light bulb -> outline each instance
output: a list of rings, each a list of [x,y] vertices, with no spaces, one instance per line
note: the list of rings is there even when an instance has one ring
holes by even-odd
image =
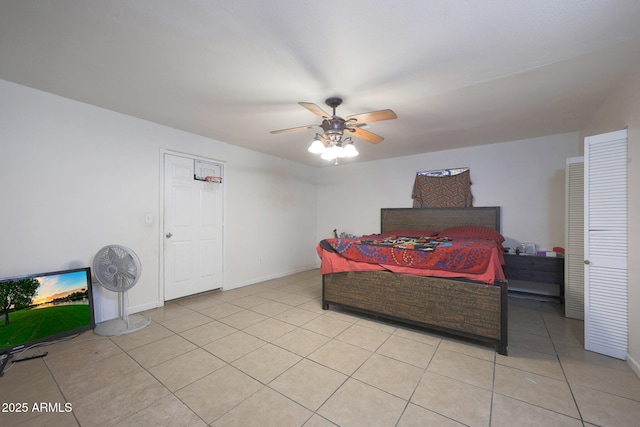
[[[354,157],[358,155],[359,153],[353,144],[352,143],[347,145],[344,148],[344,157]]]
[[[338,157],[337,153],[336,149],[335,151],[336,146],[332,146],[324,151],[321,156],[322,159],[327,160],[333,160],[337,158]]]
[[[318,139],[314,139],[314,140],[308,149],[308,151],[315,154],[319,154],[325,152],[325,147],[323,143],[319,140]]]

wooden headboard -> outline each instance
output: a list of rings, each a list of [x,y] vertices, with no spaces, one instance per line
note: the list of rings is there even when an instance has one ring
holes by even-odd
[[[381,208],[381,232],[386,232],[396,230],[423,230],[440,231],[449,227],[463,225],[475,225],[488,227],[500,231],[500,207],[446,207],[442,208]]]

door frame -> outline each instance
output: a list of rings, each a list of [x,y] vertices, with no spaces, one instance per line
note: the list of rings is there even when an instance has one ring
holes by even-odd
[[[159,195],[158,218],[158,308],[165,305],[164,293],[165,277],[164,259],[165,261],[164,240],[165,233],[164,226],[165,193],[164,189],[165,183],[164,171],[166,155],[172,155],[197,160],[219,163],[223,165],[223,169],[224,181],[226,181],[226,162],[222,160],[207,157],[178,151],[161,148],[159,158]],[[220,190],[222,193],[223,206],[222,231],[222,245],[223,281],[223,290],[225,281],[224,257],[225,249],[225,237],[226,197],[226,193],[222,184]]]

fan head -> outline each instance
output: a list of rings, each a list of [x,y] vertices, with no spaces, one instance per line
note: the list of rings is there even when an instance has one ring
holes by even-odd
[[[123,292],[129,290],[138,282],[141,272],[141,265],[138,257],[132,250],[126,247],[118,245],[108,245],[99,250],[94,258],[93,265],[93,271],[97,281],[104,287],[109,290],[117,292]]]

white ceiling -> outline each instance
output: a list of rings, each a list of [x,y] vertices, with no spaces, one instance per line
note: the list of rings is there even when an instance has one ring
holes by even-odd
[[[320,119],[297,104],[298,100],[315,103],[330,112],[323,100],[336,95],[345,100],[336,113],[341,116],[389,108],[398,114],[397,120],[370,123],[368,130],[386,137],[378,146],[355,140],[361,156],[344,162],[365,161],[481,144],[508,141],[578,130],[620,78],[640,61],[640,1],[634,0],[268,0],[0,0],[0,78],[258,151],[316,166],[332,165],[307,152],[314,130],[272,135],[271,130],[320,123]]]

